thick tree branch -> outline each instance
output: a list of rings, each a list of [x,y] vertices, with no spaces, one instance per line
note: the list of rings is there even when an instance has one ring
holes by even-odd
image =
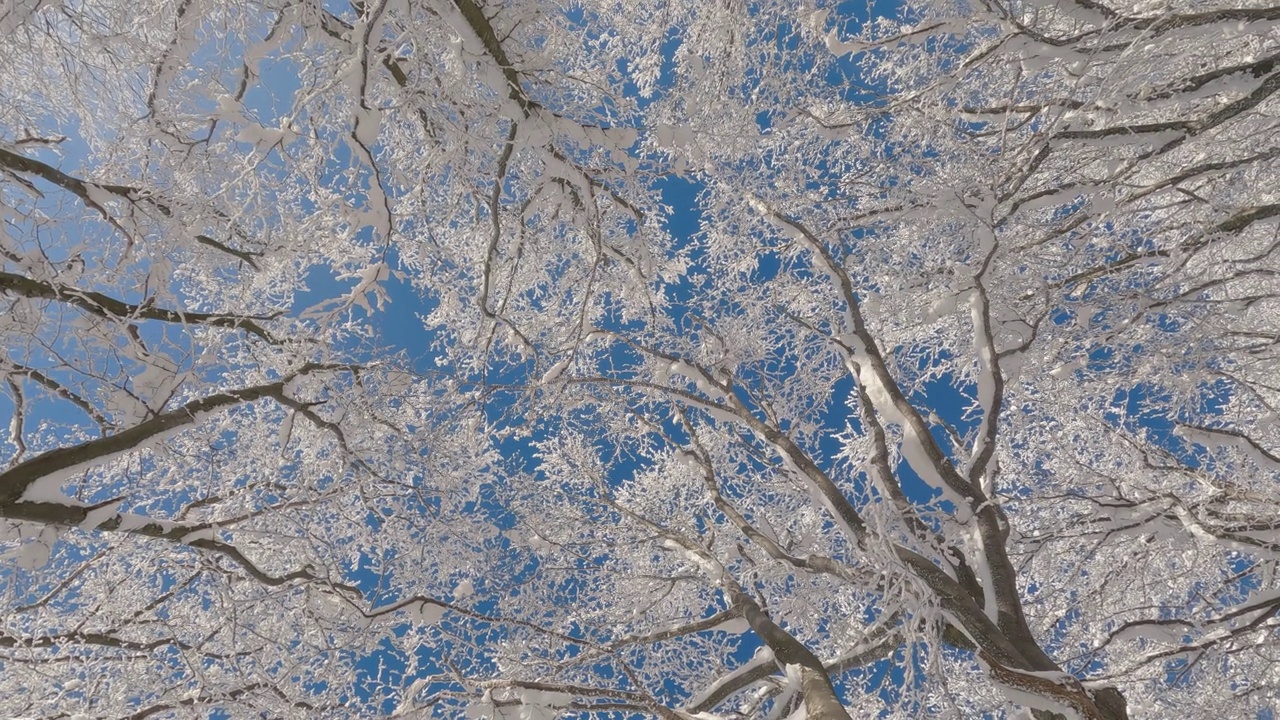
[[[126,303],[102,293],[34,279],[13,273],[0,271],[0,291],[29,299],[44,299],[67,303],[98,317],[115,320],[155,320],[173,323],[201,325],[243,330],[271,343],[280,342],[258,323],[278,317],[280,313],[267,316],[242,316],[238,315],[192,312],[155,307],[148,302],[137,304]]]

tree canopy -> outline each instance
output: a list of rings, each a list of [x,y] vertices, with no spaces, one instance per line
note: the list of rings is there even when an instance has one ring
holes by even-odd
[[[0,713],[25,718],[451,717],[699,720],[897,718],[1263,718],[1280,702],[1280,175],[1277,171],[1280,6],[1212,0],[947,0],[870,4],[789,1],[303,0],[8,0],[0,5],[0,413],[9,418],[0,465]]]

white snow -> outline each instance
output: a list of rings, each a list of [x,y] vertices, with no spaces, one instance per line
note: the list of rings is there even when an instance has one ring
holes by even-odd
[[[474,585],[470,579],[463,579],[455,586],[453,594],[455,598],[460,600],[472,596],[475,592]]]
[[[740,617],[732,617],[708,629],[710,631],[716,631],[731,634],[744,634],[750,631],[750,625],[746,620]]]
[[[382,115],[377,109],[361,107],[356,111],[353,134],[356,140],[366,148],[372,148],[377,141],[380,134]]]
[[[279,444],[282,450],[286,449],[291,439],[296,412],[290,410],[286,415],[282,421],[277,432]]]
[[[30,533],[24,532],[24,543],[17,549],[15,562],[18,567],[27,570],[36,570],[48,563],[54,545],[58,539],[58,529],[52,525],[42,525]]]
[[[105,467],[120,458],[158,446],[168,439],[177,435],[193,425],[197,425],[218,414],[219,410],[191,413],[184,413],[185,422],[162,432],[158,432],[144,439],[128,449],[96,456],[88,460],[48,474],[31,483],[24,491],[21,500],[26,502],[53,503],[80,507],[84,504],[69,498],[62,492],[62,486],[70,479],[95,468]]]
[[[88,511],[84,519],[79,525],[80,528],[89,531],[94,530],[108,520],[116,516],[119,509],[119,503],[111,503],[101,507]]]
[[[674,148],[683,147],[693,144],[695,138],[692,127],[662,123],[654,127],[654,137],[657,145],[662,148]]]
[[[1215,431],[1211,429],[1180,425],[1175,429],[1174,434],[1188,441],[1209,449],[1221,447],[1229,447],[1239,451],[1260,467],[1275,470],[1280,470],[1280,462],[1276,458],[1276,454],[1268,453],[1246,438],[1235,433]]]
[[[972,293],[971,288],[957,292],[950,292],[933,302],[924,317],[924,322],[931,323],[956,311],[960,304],[968,301],[969,297]]]
[[[194,531],[183,536],[180,540],[181,543],[188,544],[200,540],[215,540],[215,528],[205,528]]]
[[[1031,709],[1048,710],[1061,714],[1068,720],[1083,720],[1075,708],[1062,703],[1053,701],[1043,696],[998,683],[996,684],[1010,703]]]
[[[540,379],[540,384],[546,385],[559,379],[567,368],[571,365],[574,357],[570,356],[559,361],[554,364],[544,373]]]
[[[406,609],[410,618],[418,624],[428,626],[433,626],[439,623],[442,619],[445,613],[445,608],[439,604],[429,601],[424,601],[410,605]]]
[[[731,683],[739,676],[750,673],[763,666],[772,666],[774,662],[774,654],[768,647],[760,647],[750,660],[737,668],[718,678],[705,687],[685,703],[686,708],[695,707],[705,702],[717,693],[723,687]]]
[[[344,297],[344,301],[349,305],[354,305],[362,308],[367,312],[372,313],[374,309],[370,306],[367,296],[372,295],[378,309],[382,308],[388,298],[386,291],[381,284],[390,278],[390,270],[384,261],[371,264],[353,272],[339,275],[337,279],[357,279],[357,284]]]

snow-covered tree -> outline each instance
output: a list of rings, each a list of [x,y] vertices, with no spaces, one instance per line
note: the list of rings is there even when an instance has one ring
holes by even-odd
[[[849,3],[398,0],[377,3],[20,1],[0,5],[0,289],[6,435],[0,481],[0,713],[22,717],[651,717],[669,720],[889,717],[1253,717],[1278,702],[1280,502],[1280,253],[1276,126],[1280,9],[1249,3],[927,2],[859,7]],[[388,327],[387,303],[416,305],[420,327]]]

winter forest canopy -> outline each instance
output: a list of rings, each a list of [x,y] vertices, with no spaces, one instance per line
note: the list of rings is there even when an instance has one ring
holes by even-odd
[[[26,718],[459,717],[697,720],[895,718],[1269,718],[1280,699],[1280,103],[1280,8],[1246,0],[912,0],[903,4],[776,0],[352,0],[5,0],[0,3],[0,417],[0,715]]]

